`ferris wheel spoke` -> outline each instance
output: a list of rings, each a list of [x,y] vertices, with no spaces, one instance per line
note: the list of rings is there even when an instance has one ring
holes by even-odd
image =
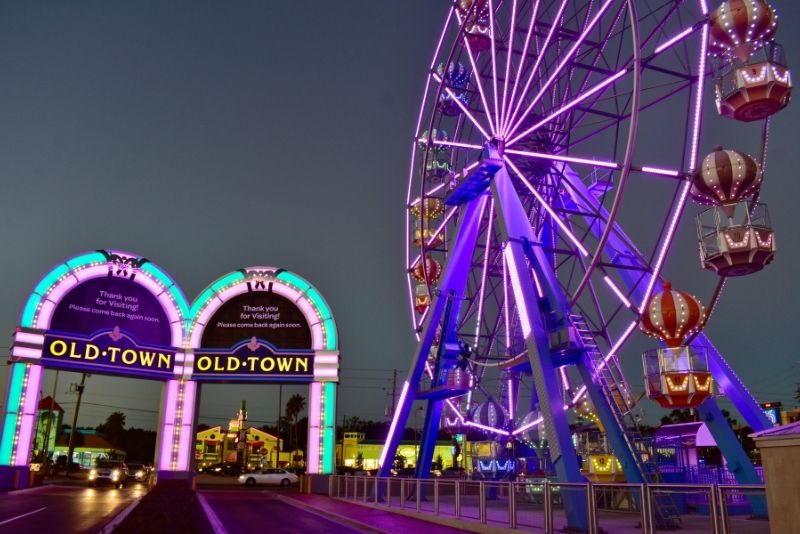
[[[513,136],[521,125],[523,120],[545,94],[550,87],[564,68],[572,59],[578,48],[583,42],[588,34],[596,25],[614,1],[615,0],[605,0],[603,4],[589,23],[567,52],[563,55],[561,60],[528,106],[522,114],[522,116],[517,118],[512,127],[507,129],[503,134],[507,137]],[[524,94],[520,96],[524,97]]]
[[[494,99],[494,118],[495,124],[500,124],[500,107],[498,103],[497,82],[497,39],[495,35],[496,28],[494,22],[494,0],[489,0],[489,36],[492,41],[490,48],[492,57],[492,83]]]
[[[485,298],[486,281],[489,267],[489,258],[491,254],[491,237],[493,229],[494,209],[494,199],[490,197],[489,204],[489,212],[486,236],[484,248],[484,259],[479,292],[478,307],[475,334],[475,346],[477,346],[480,334],[481,324],[483,316],[483,306]]]
[[[454,92],[444,84],[442,78],[436,73],[432,71],[431,75],[441,86],[445,90],[452,100],[459,107],[466,117],[468,117],[475,127],[479,130],[486,140],[492,139],[491,137],[481,125],[466,106],[462,103]]]
[[[508,36],[509,42],[506,50],[506,56],[505,73],[503,83],[503,93],[501,103],[501,108],[499,124],[502,125],[505,121],[508,91],[508,85],[510,74],[510,68],[512,63],[514,46],[514,38],[516,31],[517,0],[513,0],[511,12],[511,22],[509,27]]]
[[[504,97],[508,107],[499,128],[503,132],[507,126],[512,106],[515,99],[517,89],[519,85],[519,81],[522,77],[522,70],[530,43],[533,28],[534,28],[537,15],[541,0],[536,0],[531,12],[531,17],[524,44],[521,50],[520,60],[518,64],[510,97],[507,101]],[[509,48],[509,64],[513,55],[513,46]],[[507,80],[509,75],[507,72],[506,78]],[[514,26],[512,24],[512,35]]]
[[[483,86],[483,85],[478,74],[479,71],[475,61],[474,54],[471,49],[471,46],[467,37],[463,35],[462,39],[473,71],[476,75],[475,85],[477,86],[485,114],[489,122],[492,133],[495,134],[498,132],[499,126],[495,124],[493,117],[493,113],[488,104]]]
[[[555,111],[523,132],[517,135],[506,142],[507,147],[512,146],[519,141],[537,130],[549,122],[553,121],[579,104],[602,91],[631,71],[628,69],[622,69],[610,77],[592,87]]]

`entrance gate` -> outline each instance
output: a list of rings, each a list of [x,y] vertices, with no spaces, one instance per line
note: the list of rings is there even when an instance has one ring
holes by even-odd
[[[204,382],[247,383],[309,383],[309,424],[306,469],[308,473],[332,474],[334,461],[334,430],[339,361],[337,329],[330,308],[318,290],[295,273],[271,267],[244,268],[225,275],[208,286],[190,306],[179,287],[165,271],[145,258],[123,252],[103,250],[72,257],[45,274],[26,301],[14,336],[0,443],[0,489],[26,487],[43,367],[133,377],[163,381],[155,462],[159,479],[190,477],[200,385]]]

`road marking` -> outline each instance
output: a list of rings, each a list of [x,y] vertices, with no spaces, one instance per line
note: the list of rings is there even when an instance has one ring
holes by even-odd
[[[46,509],[46,507],[41,507],[39,509],[19,515],[10,519],[0,522],[0,525],[3,525],[33,514],[40,512]]]
[[[199,491],[196,494],[199,501],[215,534],[229,534],[221,521],[203,495]]]

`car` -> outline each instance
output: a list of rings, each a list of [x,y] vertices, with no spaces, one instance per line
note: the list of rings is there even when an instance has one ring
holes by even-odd
[[[246,472],[246,469],[240,464],[229,462],[220,462],[209,466],[204,469],[203,472],[216,476],[237,476]]]
[[[88,476],[88,484],[93,487],[102,484],[110,484],[121,488],[127,486],[128,469],[124,462],[116,460],[99,460],[94,468],[91,469]]]
[[[127,467],[128,468],[127,475],[128,480],[132,480],[143,483],[147,483],[152,475],[150,467],[146,464],[128,464]]]
[[[292,484],[296,484],[299,480],[297,475],[284,469],[276,468],[270,468],[243,474],[238,477],[238,483],[250,486],[258,484],[273,485],[279,485],[283,487],[287,487]]]

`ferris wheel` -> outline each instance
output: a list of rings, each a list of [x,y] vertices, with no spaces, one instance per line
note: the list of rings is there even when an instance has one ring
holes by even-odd
[[[730,0],[715,9],[706,1],[660,2],[613,0],[458,0],[449,11],[430,64],[412,146],[408,184],[406,264],[411,320],[419,342],[381,458],[381,474],[386,477],[412,402],[429,402],[416,475],[426,477],[438,425],[480,430],[499,442],[530,442],[532,430],[541,430],[560,481],[581,481],[568,424],[569,408],[583,409],[601,422],[629,481],[646,481],[647,471],[630,434],[640,396],[627,380],[619,358],[638,326],[667,345],[645,360],[647,394],[665,407],[701,406],[717,414],[713,382],[721,385],[753,428],[765,427],[766,419],[753,398],[700,329],[720,298],[725,278],[757,272],[774,258],[775,242],[765,206],[756,202],[765,164],[769,117],[788,103],[792,82],[780,47],[772,39],[777,24],[773,9],[759,0]],[[697,218],[702,266],[721,275],[707,307],[664,283],[663,268],[673,242],[681,216],[695,209],[690,199],[711,206]],[[763,146],[710,152],[701,139],[703,119],[757,122],[763,129]],[[703,116],[703,105],[714,98],[720,118]],[[710,425],[719,443],[730,439],[722,425]],[[722,453],[736,455],[736,444],[724,444]]]

